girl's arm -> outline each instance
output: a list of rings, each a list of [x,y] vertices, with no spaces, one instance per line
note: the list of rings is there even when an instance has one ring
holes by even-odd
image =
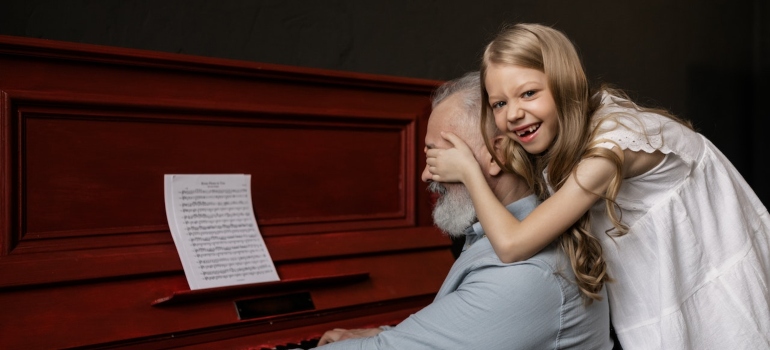
[[[591,206],[601,197],[593,193],[605,193],[616,167],[608,160],[600,157],[584,159],[579,165],[576,173],[570,176],[562,187],[547,200],[540,205],[523,221],[517,220],[500,202],[490,188],[470,150],[462,140],[450,133],[442,133],[445,139],[453,144],[455,148],[445,149],[430,149],[426,154],[428,166],[434,181],[451,182],[462,182],[467,188],[471,196],[478,218],[498,257],[504,262],[520,261],[529,258],[541,250],[564,232],[592,207]],[[469,159],[473,159],[475,167],[469,166]],[[619,152],[616,147],[613,151]]]

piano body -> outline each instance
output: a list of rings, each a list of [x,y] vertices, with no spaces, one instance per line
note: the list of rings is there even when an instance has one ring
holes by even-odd
[[[0,40],[0,312],[0,349],[200,348],[259,349],[320,336],[326,330],[395,324],[431,301],[452,263],[449,240],[432,226],[429,195],[418,177],[424,163],[423,138],[430,109],[429,95],[441,82],[255,63],[25,38],[2,36]],[[251,173],[254,213],[282,281],[190,291],[165,218],[163,174],[214,174]]]

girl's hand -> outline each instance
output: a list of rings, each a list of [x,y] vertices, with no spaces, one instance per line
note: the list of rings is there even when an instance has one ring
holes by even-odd
[[[431,148],[426,153],[426,161],[429,167],[428,169],[432,176],[432,181],[445,182],[466,182],[472,171],[479,171],[479,165],[472,152],[465,142],[454,134],[450,132],[442,132],[440,135],[454,147],[445,149]]]

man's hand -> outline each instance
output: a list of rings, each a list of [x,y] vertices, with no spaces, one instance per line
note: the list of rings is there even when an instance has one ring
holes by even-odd
[[[380,333],[382,330],[378,328],[356,329],[352,329],[350,330],[338,328],[325,332],[324,335],[319,339],[318,346],[324,345],[330,343],[341,340],[356,338],[372,337]]]

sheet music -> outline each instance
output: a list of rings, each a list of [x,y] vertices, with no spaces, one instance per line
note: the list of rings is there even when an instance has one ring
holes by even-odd
[[[252,206],[250,187],[250,175],[238,174],[210,175],[168,175],[164,176],[166,212],[173,239],[180,256],[188,283],[191,290],[280,280],[275,267],[258,228]]]

